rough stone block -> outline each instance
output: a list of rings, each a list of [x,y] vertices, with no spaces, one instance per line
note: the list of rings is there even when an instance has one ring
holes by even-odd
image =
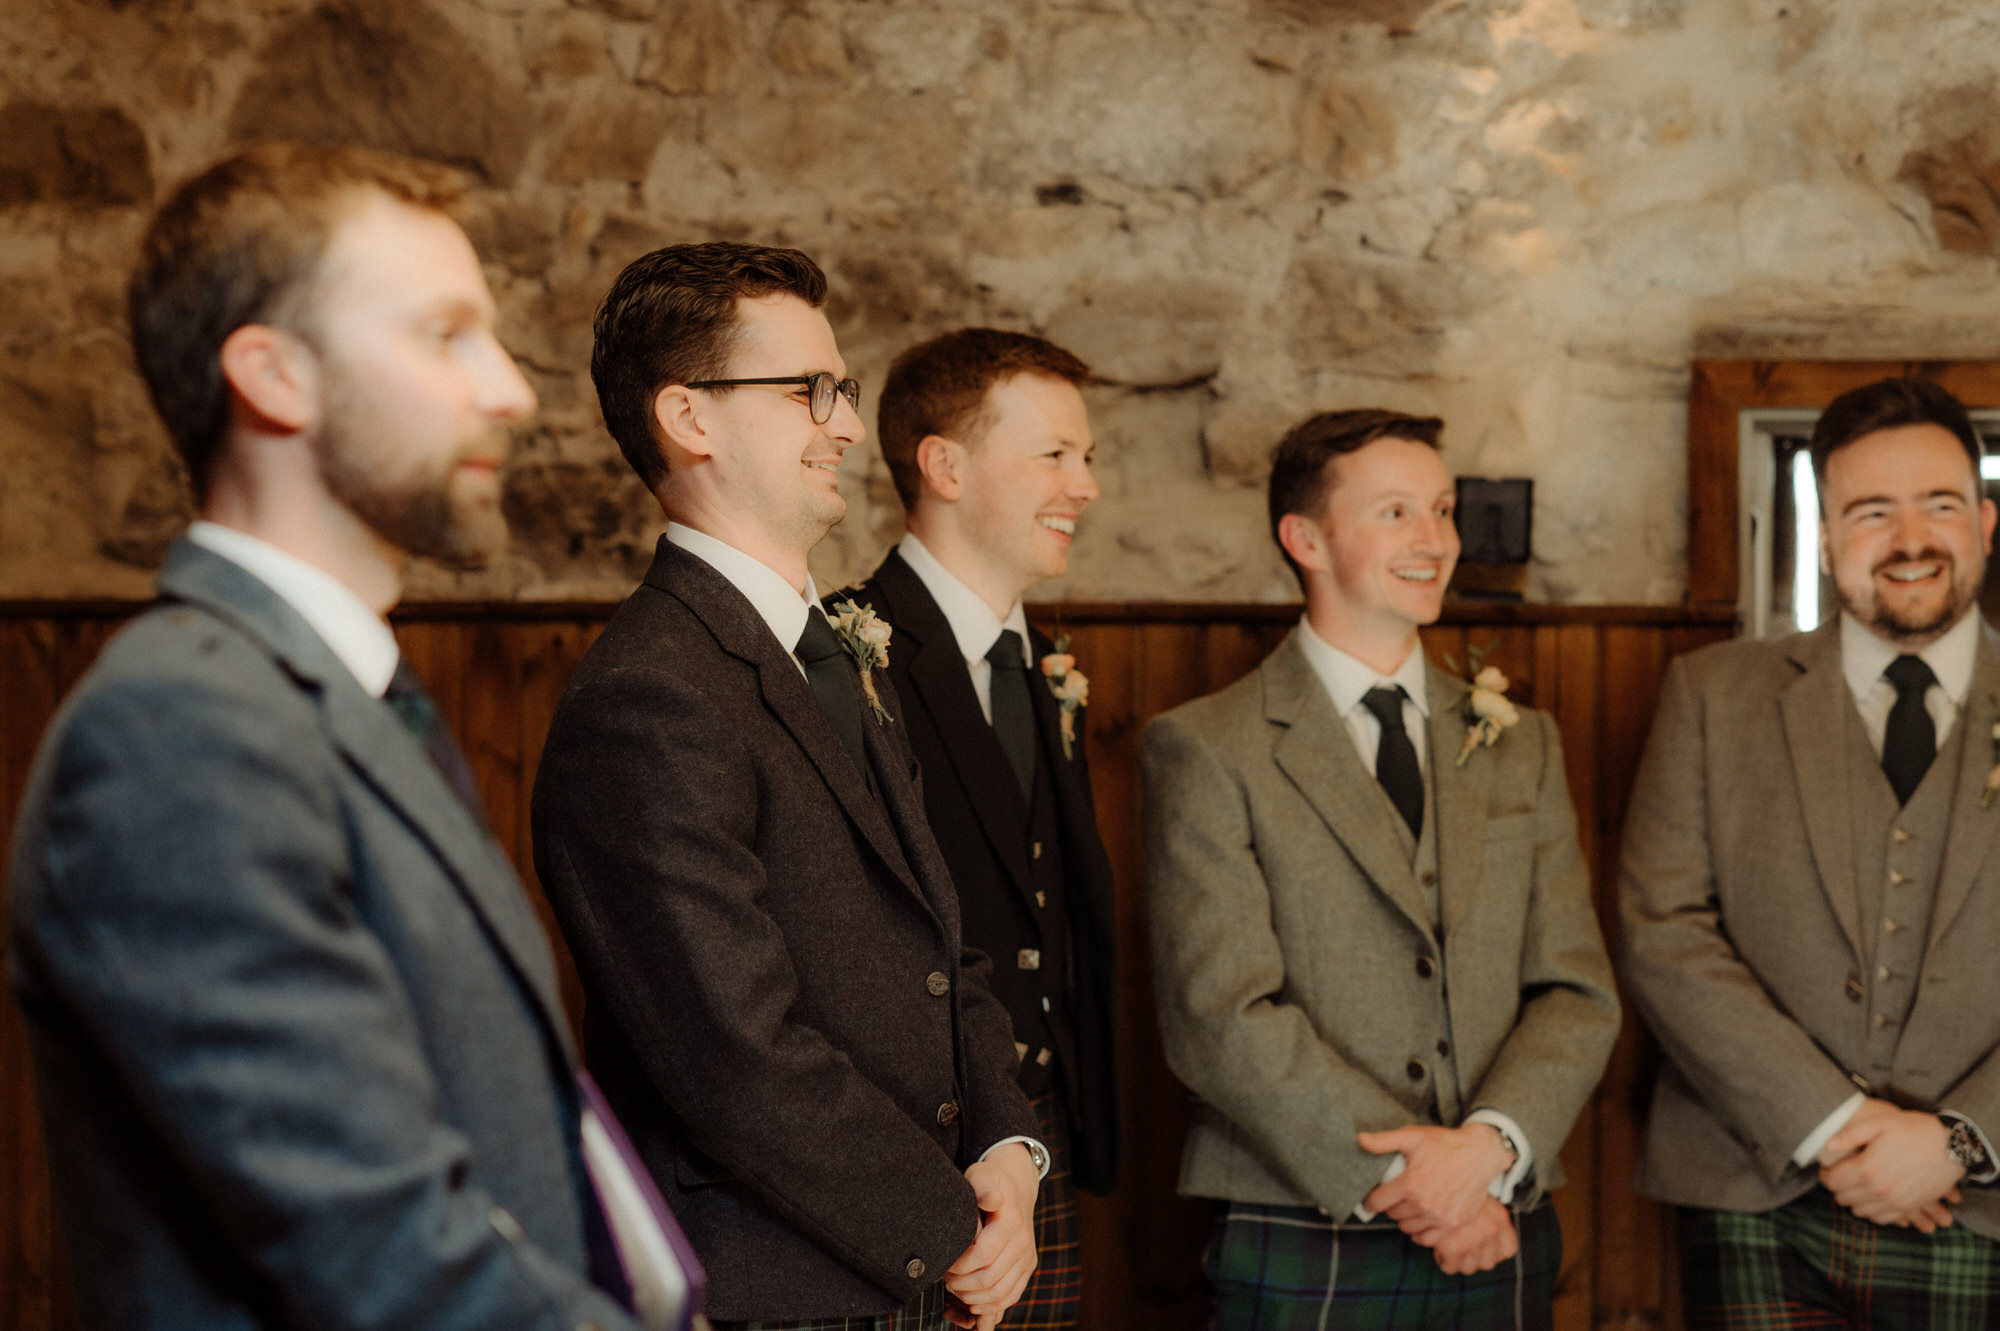
[[[154,189],[149,149],[142,131],[124,110],[110,105],[61,105],[15,99],[0,109],[0,207],[36,203],[53,204],[82,209],[100,209],[149,202]]]

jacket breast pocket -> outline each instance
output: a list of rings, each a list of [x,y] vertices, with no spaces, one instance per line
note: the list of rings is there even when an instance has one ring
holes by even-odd
[[[1492,816],[1486,820],[1483,831],[1484,840],[1489,843],[1532,839],[1535,833],[1535,815],[1533,811]]]

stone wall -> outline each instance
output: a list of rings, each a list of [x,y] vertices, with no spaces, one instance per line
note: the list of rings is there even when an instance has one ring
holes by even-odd
[[[1686,362],[1701,355],[1974,357],[2000,355],[2000,99],[1994,91],[2000,12],[1954,0],[570,0],[8,0],[0,30],[0,597],[136,595],[188,507],[178,472],[130,366],[120,318],[123,276],[147,207],[167,186],[241,141],[269,135],[367,142],[457,163],[478,183],[472,228],[501,303],[506,334],[545,402],[507,476],[514,551],[478,576],[415,570],[412,595],[620,596],[642,568],[661,520],[602,432],[586,371],[593,304],[623,263],[662,242],[724,236],[799,244],[828,267],[842,349],[871,394],[898,348],[973,321],[1038,330],[1083,354],[1106,381],[1090,393],[1105,497],[1083,522],[1071,577],[1040,594],[1090,599],[1283,599],[1293,591],[1262,529],[1262,458],[1283,427],[1314,408],[1377,404],[1442,413],[1454,469],[1537,479],[1535,596],[1570,601],[1672,601],[1684,587]],[[873,445],[854,451],[842,475],[851,515],[814,558],[826,586],[863,573],[900,526],[897,504]]]

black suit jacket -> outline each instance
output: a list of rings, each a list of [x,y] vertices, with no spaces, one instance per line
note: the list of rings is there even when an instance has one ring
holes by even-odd
[[[1026,813],[1002,748],[982,710],[958,644],[937,602],[899,552],[893,550],[855,595],[892,626],[889,674],[906,708],[908,740],[924,775],[925,808],[963,904],[968,942],[994,959],[994,985],[1019,1030],[1039,1028],[1043,976],[1018,970],[1013,961],[1020,949],[1046,949],[1041,912],[1036,908],[1027,851]],[[1074,1032],[1060,1068],[1073,1141],[1073,1174],[1079,1187],[1107,1193],[1115,1182],[1120,1154],[1120,1118],[1116,1056],[1115,893],[1111,867],[1097,827],[1079,713],[1072,758],[1063,756],[1058,703],[1037,676],[1031,683],[1041,744],[1053,773],[1067,891],[1069,943],[1077,974],[1072,1006]],[[1030,631],[1036,660],[1054,649],[1046,635]]]
[[[162,603],[120,633],[72,695],[44,740],[21,810],[12,864],[10,958],[33,1046],[55,1197],[86,1328],[470,1326],[631,1328],[612,1303],[587,1284],[577,1092],[549,946],[506,858],[385,703],[367,695],[322,639],[264,583],[228,559],[182,541],[159,576]]]
[[[1015,1080],[1010,1024],[980,974],[986,959],[961,949],[958,908],[944,863],[925,823],[903,724],[863,718],[867,750],[881,798],[872,797],[789,651],[721,572],[662,539],[652,568],[591,649],[557,708],[532,801],[537,864],[586,987],[586,1057],[709,1271],[708,1311],[720,1321],[887,1313],[940,1279],[974,1237],[979,1217],[962,1171],[997,1141],[1037,1130]]]

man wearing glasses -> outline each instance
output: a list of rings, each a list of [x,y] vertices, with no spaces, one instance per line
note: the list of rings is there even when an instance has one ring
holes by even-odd
[[[618,278],[598,314],[592,369],[608,429],[671,520],[650,572],[594,644],[557,710],[537,778],[533,807],[537,866],[585,983],[587,1058],[710,1272],[709,1310],[722,1328],[991,1328],[1018,1297],[1035,1264],[1030,1221],[1047,1156],[1018,1086],[1010,1021],[986,984],[984,957],[962,950],[957,897],[925,816],[897,699],[862,624],[836,629],[819,608],[807,553],[846,512],[835,482],[840,456],[866,433],[822,302],[825,275],[802,253],[730,242],[668,247],[637,260]]]

